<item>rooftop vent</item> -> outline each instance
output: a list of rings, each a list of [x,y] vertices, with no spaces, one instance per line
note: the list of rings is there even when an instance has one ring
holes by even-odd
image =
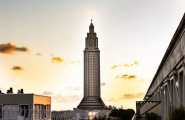
[[[24,94],[24,93],[23,89],[19,89],[21,90],[18,90],[18,94]]]
[[[13,88],[11,86],[9,90],[7,90],[7,94],[13,94]]]

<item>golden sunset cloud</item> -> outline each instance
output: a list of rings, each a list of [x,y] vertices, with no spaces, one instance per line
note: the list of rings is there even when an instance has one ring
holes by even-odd
[[[110,68],[113,69],[120,67],[130,67],[135,66],[139,64],[138,61],[134,61],[133,63],[129,64],[124,64],[114,65]]]
[[[54,62],[58,62],[59,63],[64,61],[62,58],[58,57],[54,57],[50,60],[54,63]]]
[[[134,61],[134,64],[137,65],[139,64],[138,61]]]
[[[135,94],[124,94],[122,98],[123,99],[130,99],[143,98],[144,94],[145,93],[139,93]]]
[[[63,95],[65,96],[59,95],[55,95],[57,96],[53,96],[53,98],[56,102],[69,103],[73,103],[74,101],[78,101],[82,98],[78,95]]]
[[[120,76],[118,75],[114,78],[118,79],[121,78],[119,79],[129,80],[136,79],[138,77],[135,75],[129,75],[125,74]]]
[[[27,52],[28,50],[28,48],[24,47],[16,47],[18,46],[11,44],[13,43],[6,43],[4,44],[0,44],[0,53],[7,54],[11,54],[16,51],[23,52]]]
[[[13,66],[12,69],[13,70],[17,71],[24,70],[21,66]]]
[[[105,86],[107,84],[104,82],[100,84],[102,85],[100,86]]]
[[[35,53],[37,54],[35,55],[42,56],[42,54],[40,53]]]
[[[118,67],[119,66],[115,65],[110,68],[113,69],[114,69]]]
[[[44,91],[42,95],[47,95],[45,96],[49,95],[53,95],[53,92],[48,91]]]

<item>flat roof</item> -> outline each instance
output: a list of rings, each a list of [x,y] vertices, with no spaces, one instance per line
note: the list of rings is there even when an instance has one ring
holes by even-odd
[[[0,104],[51,104],[51,98],[50,96],[46,96],[33,94],[0,94]]]

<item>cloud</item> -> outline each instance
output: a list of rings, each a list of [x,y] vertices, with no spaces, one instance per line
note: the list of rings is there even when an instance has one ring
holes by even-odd
[[[102,85],[100,86],[105,86],[107,84],[104,82],[100,84]]]
[[[24,47],[18,47],[14,50],[24,52],[28,51],[28,48]]]
[[[120,67],[130,67],[135,66],[139,64],[138,61],[134,61],[133,63],[129,64],[124,64],[114,65],[110,68],[113,69]]]
[[[141,98],[146,94],[142,93],[139,93],[135,94],[124,94],[122,98],[123,99],[132,99]]]
[[[112,98],[105,100],[107,101],[116,102],[121,100],[118,98]]]
[[[72,91],[76,91],[82,89],[79,87],[70,87],[66,88]]]
[[[12,70],[18,71],[25,70],[20,66],[14,66],[13,65]]]
[[[59,63],[64,61],[62,58],[58,57],[54,57],[50,60],[54,63],[54,62],[58,62]]]
[[[134,61],[134,65],[138,65],[139,64],[138,61]]]
[[[68,95],[64,96],[59,95],[55,96],[52,98],[57,101],[55,102],[69,103],[73,103],[75,100],[78,101],[82,98],[81,97],[77,95]]]
[[[44,95],[53,95],[53,93],[49,91],[45,91],[41,94]]]
[[[5,89],[1,87],[0,87],[1,92],[3,92],[1,91]]]
[[[13,43],[6,43],[4,44],[0,44],[0,53],[7,54],[11,54],[16,51],[21,52],[27,52],[28,50],[28,48],[24,47],[16,47],[18,46],[11,44]]]
[[[36,55],[41,56],[43,54],[39,53],[36,53]]]
[[[136,79],[138,77],[135,75],[129,75],[125,74],[120,76],[118,75],[114,78],[119,79],[129,80]]]
[[[115,65],[110,68],[113,69],[114,69],[118,67],[118,65]]]
[[[66,65],[70,65],[75,64],[73,65],[77,64],[81,64],[83,62],[79,60],[65,60],[64,64]]]
[[[77,64],[82,63],[82,61],[70,61],[71,64]]]
[[[123,64],[123,66],[128,67],[130,67],[134,65],[135,64]]]
[[[84,12],[90,14],[96,14],[97,12],[94,8],[90,7],[87,7],[83,9]]]

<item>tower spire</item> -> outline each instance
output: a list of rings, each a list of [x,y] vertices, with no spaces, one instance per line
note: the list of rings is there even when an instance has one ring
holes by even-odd
[[[89,27],[89,33],[94,33],[94,27],[92,21],[92,20],[91,18],[91,23]]]

